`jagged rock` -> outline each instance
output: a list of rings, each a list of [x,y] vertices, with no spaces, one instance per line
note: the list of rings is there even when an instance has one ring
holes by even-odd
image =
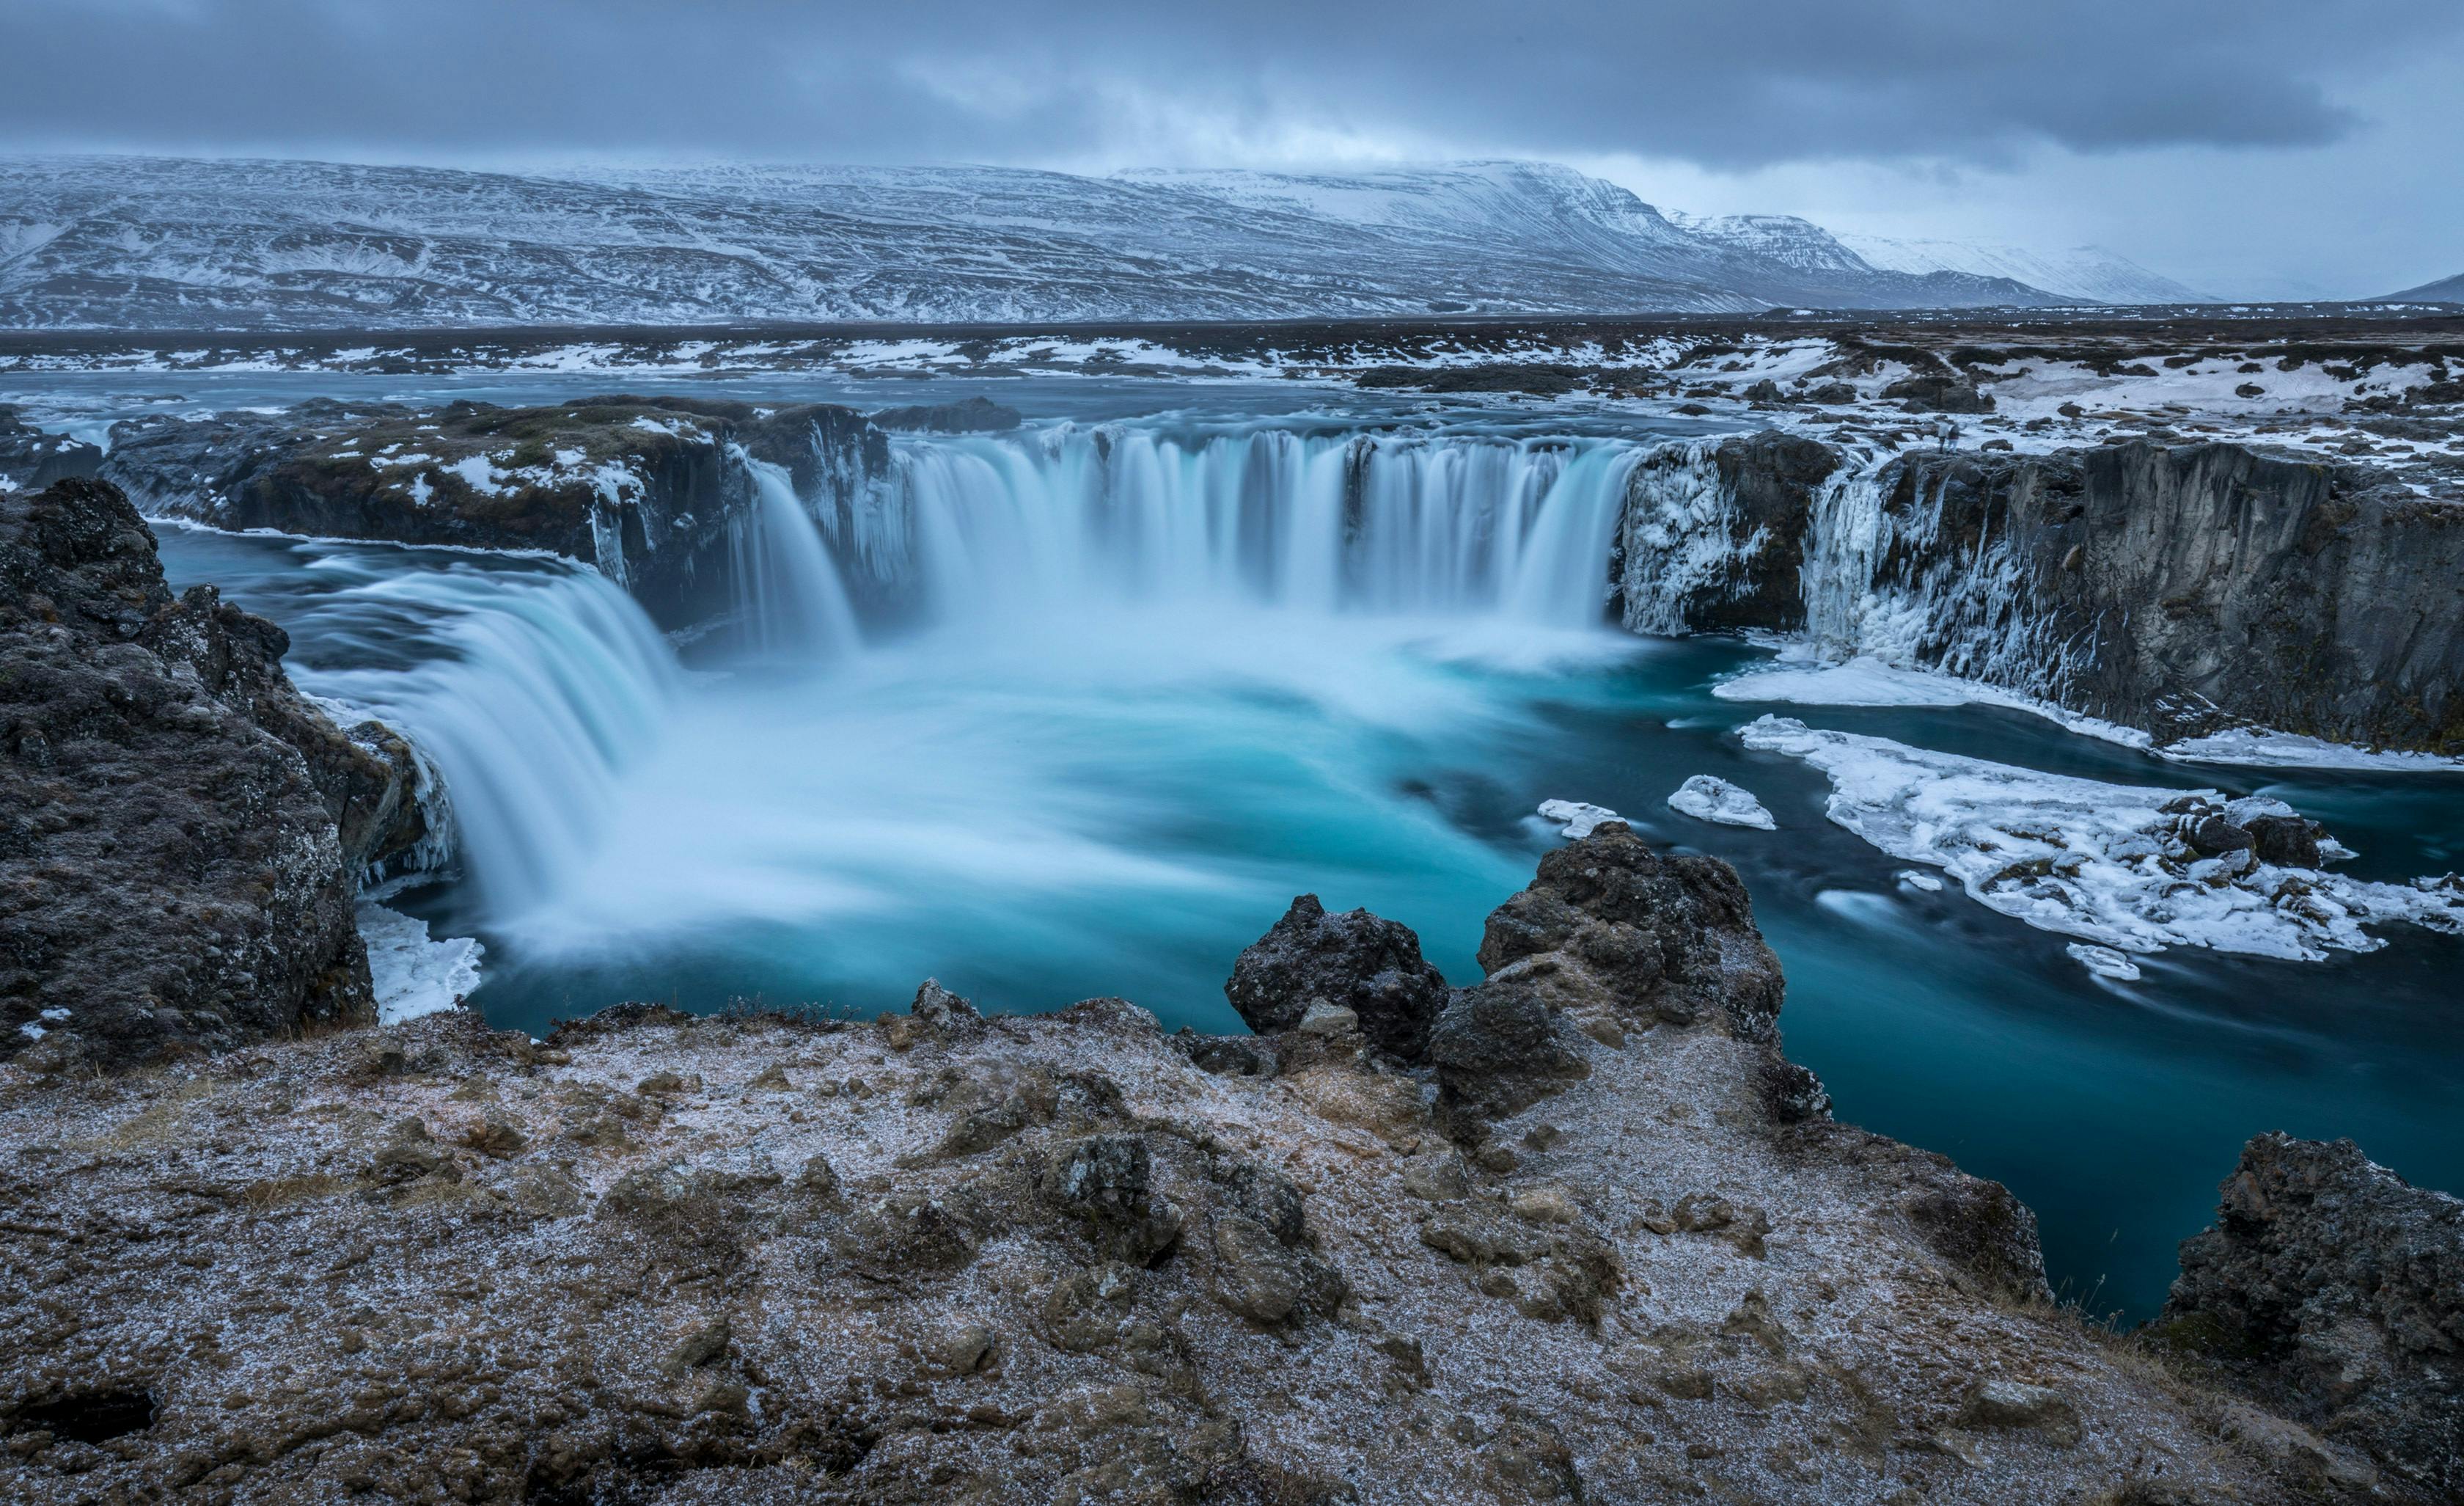
[[[2159,1336],[2236,1374],[2259,1399],[2333,1437],[2366,1449],[2387,1472],[2438,1497],[2464,1493],[2464,1201],[2410,1185],[2344,1141],[2319,1143],[2270,1133],[2248,1141],[2234,1174],[2221,1185],[2217,1225],[2182,1245],[2182,1272],[2154,1328]]]
[[[2253,725],[2360,744],[2449,753],[2464,751],[2464,706],[2453,666],[2464,661],[2464,612],[2455,611],[2453,583],[2464,570],[2464,509],[2365,468],[2278,458],[2232,443],[2167,446],[2140,441],[2042,455],[1905,454],[1882,474],[1884,521],[1908,541],[1881,551],[1874,587],[1929,595],[1921,661],[1956,669],[2171,740]],[[2026,626],[2028,651],[2000,650],[2012,622]],[[1978,558],[1983,550],[2015,562],[2015,581]],[[2092,653],[2056,654],[2059,644],[2094,644]]]
[[[1842,460],[1829,446],[1800,436],[1771,431],[1721,441],[1704,459],[1676,449],[1646,455],[1631,476],[1612,565],[1616,613],[1628,628],[1650,631],[1762,630],[1795,631],[1805,624],[1800,578],[1815,498]],[[1697,533],[1705,508],[1716,515],[1723,543],[1707,560]],[[1672,599],[1667,583],[1682,582],[1683,592]]]
[[[915,1021],[943,1033],[981,1022],[982,1017],[972,1003],[943,987],[935,980],[928,979],[920,987],[911,1007],[911,1015]]]
[[[1427,1055],[1435,1067],[1446,1107],[1491,1118],[1512,1114],[1589,1073],[1577,1035],[1534,991],[1509,982],[1495,982],[1457,992],[1430,1035]]]
[[[1230,1310],[1260,1323],[1273,1324],[1332,1315],[1348,1293],[1348,1284],[1339,1272],[1312,1251],[1281,1238],[1274,1229],[1243,1213],[1224,1213],[1214,1219],[1211,1233],[1218,1298]]]
[[[1535,881],[1489,916],[1478,960],[1494,976],[1520,960],[1555,952],[1579,963],[1623,1008],[1681,1025],[1714,1016],[1743,1039],[1766,1038],[1777,1016],[1782,986],[1778,963],[1753,926],[1749,899],[1732,867],[1713,857],[1657,854],[1621,821],[1597,826],[1592,835],[1543,856]]]
[[[0,1058],[28,1050],[114,1066],[186,1047],[217,1050],[319,1023],[366,1019],[374,1006],[352,905],[357,876],[367,863],[417,837],[408,757],[392,764],[355,742],[297,695],[280,667],[286,635],[200,586],[175,599],[165,587],[150,531],[116,487],[72,478],[36,494],[0,493]]]
[[[1881,395],[1887,400],[1899,400],[1906,411],[1969,414],[1991,411],[1994,405],[1991,396],[1980,393],[1972,384],[1946,372],[1927,372],[1897,380],[1882,388]]]
[[[1259,941],[1242,953],[1224,988],[1228,1000],[1251,1029],[1265,1034],[1299,1029],[1314,1000],[1353,1010],[1363,1034],[1375,1045],[1407,1060],[1419,1060],[1426,1047],[1432,1023],[1447,1004],[1447,986],[1441,974],[1422,959],[1417,936],[1409,928],[1360,909],[1331,915],[1313,895],[1297,896],[1287,914]]]
[[[2298,815],[2257,815],[2244,823],[2258,861],[2275,866],[2314,870],[2321,866],[2321,840],[2327,833],[2322,824]]]
[[[13,405],[0,404],[0,492],[18,490],[32,492],[44,490],[58,480],[94,476],[102,461],[102,451],[97,445],[61,435],[50,434],[23,422]]]

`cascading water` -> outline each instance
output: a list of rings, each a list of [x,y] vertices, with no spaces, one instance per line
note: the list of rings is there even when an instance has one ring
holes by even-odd
[[[1061,428],[1024,438],[944,439],[901,445],[898,504],[870,512],[871,531],[843,543],[851,565],[916,591],[931,616],[1065,610],[1095,601],[1110,606],[1265,605],[1310,610],[1495,615],[1550,627],[1583,628],[1601,621],[1617,521],[1627,477],[1645,447],[1603,440],[1516,441],[1472,437],[1315,435],[1278,431],[1186,437],[1140,430]]]
[[[731,539],[731,563],[739,620],[752,650],[766,657],[820,662],[851,651],[860,642],[856,619],[837,565],[827,549],[822,528],[798,494],[785,467],[748,456],[742,449],[731,447],[730,459],[746,470],[752,485],[752,506],[734,524]]]
[[[544,564],[520,570],[463,565],[379,575],[363,556],[333,561],[337,567],[367,571],[369,579],[320,598],[313,616],[317,659],[296,669],[303,690],[363,711],[407,734],[440,776],[466,876],[492,913],[516,914],[551,897],[559,879],[586,858],[613,809],[618,780],[654,743],[681,688],[673,653],[637,605],[595,571]],[[405,663],[400,633],[416,632],[422,652]]]

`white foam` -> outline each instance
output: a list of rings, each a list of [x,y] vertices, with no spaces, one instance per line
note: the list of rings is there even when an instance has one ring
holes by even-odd
[[[1810,728],[1793,719],[1766,716],[1740,730],[1747,747],[1800,758],[1827,774],[1835,789],[1825,807],[1828,817],[1893,856],[1942,868],[1980,903],[2035,926],[2124,951],[2151,952],[2178,944],[2286,959],[2323,960],[2329,948],[2365,952],[2385,943],[2363,926],[2403,920],[2443,931],[2464,931],[2464,885],[2453,875],[2406,885],[2364,882],[2319,871],[2252,863],[2247,853],[2202,859],[2180,836],[2185,797],[2200,802],[2196,811],[2226,814],[2231,808],[2216,791],[2183,791],[2106,784],[1911,747],[1880,738]]]
[[[1584,803],[1551,799],[1538,806],[1538,815],[1564,828],[1563,833],[1569,840],[1579,840],[1588,836],[1601,822],[1623,819],[1616,812],[1608,808]]]
[[[2127,954],[2108,947],[2075,941],[2066,947],[2066,951],[2096,976],[2117,982],[2136,982],[2143,976],[2140,967]]]
[[[1773,817],[1749,790],[1715,776],[1698,775],[1690,777],[1666,798],[1667,805],[1679,812],[1705,822],[1775,831]]]
[[[382,1024],[396,1024],[454,1008],[479,985],[483,945],[472,938],[431,939],[428,922],[379,904],[363,902],[357,909],[358,929],[365,945]]]

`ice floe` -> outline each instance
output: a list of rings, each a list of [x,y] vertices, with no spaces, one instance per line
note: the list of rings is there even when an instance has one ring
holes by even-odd
[[[2231,801],[2218,793],[2113,785],[1916,748],[1880,738],[1810,728],[1793,719],[1767,715],[1740,730],[1747,747],[1803,759],[1830,778],[1827,816],[1890,855],[1942,868],[1980,903],[2035,926],[2130,953],[2186,944],[2282,959],[2323,960],[2328,949],[2365,951],[2385,944],[2363,926],[2403,920],[2443,931],[2464,931],[2464,883],[2452,875],[2407,885],[2360,881],[2326,872],[2260,862],[2238,823],[2290,814],[2290,808],[2263,797]],[[2339,854],[2331,840],[2320,842],[2322,861]]]
[[[1856,707],[1953,707],[1977,704],[2001,706],[2037,716],[2074,732],[2127,746],[2146,749],[2152,741],[2145,732],[2071,711],[2057,704],[2006,688],[1938,673],[1899,667],[1869,655],[1836,663],[1812,664],[1782,658],[1773,667],[1749,671],[1712,686],[1712,694],[1719,699]]]
[[[362,902],[357,911],[357,924],[365,946],[381,1024],[396,1024],[453,1008],[479,985],[482,943],[471,938],[431,939],[428,922],[379,904]]]
[[[2236,729],[2167,744],[2155,750],[2162,756],[2173,761],[2255,766],[2403,772],[2464,772],[2464,759],[2422,752],[2379,751],[2297,735],[2258,729]]]
[[[1705,822],[1768,830],[1776,829],[1771,815],[1749,791],[1727,781],[1709,775],[1695,775],[1686,780],[1665,799],[1668,806],[1679,812]]]
[[[1572,841],[1587,837],[1602,822],[1623,819],[1616,811],[1586,803],[1551,799],[1538,806],[1538,813],[1542,818],[1561,826],[1565,836]]]

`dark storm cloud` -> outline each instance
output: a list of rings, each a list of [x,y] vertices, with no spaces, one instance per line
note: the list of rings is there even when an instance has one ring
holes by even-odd
[[[2037,143],[2091,152],[2193,144],[2265,147],[2331,143],[2362,122],[2336,100],[2338,82],[2464,34],[2464,9],[2451,0],[2208,4],[1964,0],[1658,5],[1354,4],[1265,0],[1237,5],[947,3],[836,5],[580,0],[0,0],[0,147],[213,150],[465,159],[570,154],[832,161],[1090,161],[1239,156],[1242,144],[1319,140],[1462,153],[1675,156],[1722,169],[1825,158],[2000,160]]]

